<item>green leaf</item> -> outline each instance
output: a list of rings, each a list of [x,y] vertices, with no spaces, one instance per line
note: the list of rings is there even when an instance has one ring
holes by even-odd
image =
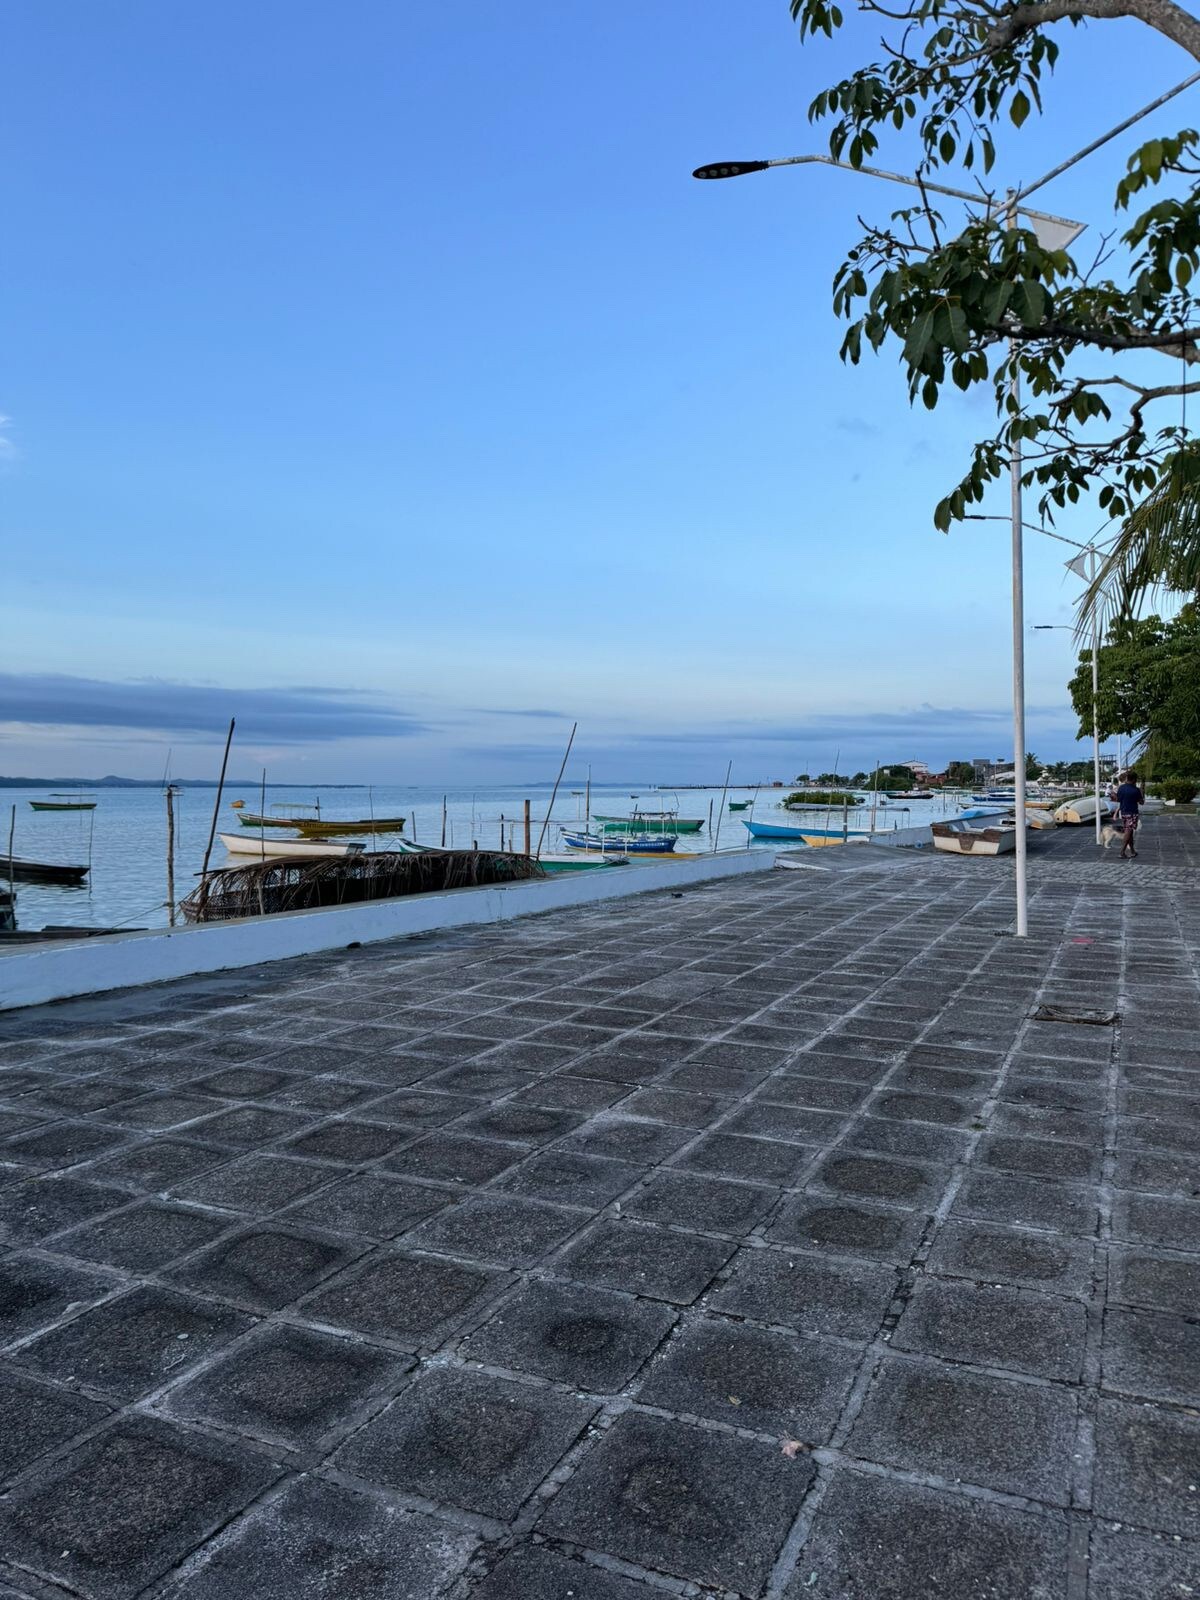
[[[909,330],[904,346],[903,356],[905,361],[912,367],[919,367],[933,337],[935,310],[927,310],[918,316]]]
[[[1030,101],[1023,91],[1018,90],[1013,97],[1010,107],[1010,116],[1013,123],[1017,128],[1021,127],[1028,116],[1030,109]]]

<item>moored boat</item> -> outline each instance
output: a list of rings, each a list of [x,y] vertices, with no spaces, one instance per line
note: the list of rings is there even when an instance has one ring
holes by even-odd
[[[740,801],[729,801],[728,808],[732,812],[740,812],[750,809],[754,802],[751,800],[744,800]]]
[[[41,862],[14,858],[10,861],[8,857],[0,856],[0,880],[8,881],[10,873],[14,882],[76,886],[82,885],[90,870],[88,865],[73,865]]]
[[[36,811],[86,811],[95,810],[97,803],[96,799],[85,793],[52,793],[49,798],[29,801],[30,807]]]
[[[648,854],[668,854],[674,851],[677,841],[676,836],[663,834],[603,835],[563,830],[562,841],[569,849],[583,852],[619,855]]]
[[[700,832],[704,826],[704,819],[680,818],[673,813],[665,812],[645,812],[636,811],[629,817],[609,816],[593,813],[592,821],[602,825],[604,832],[618,832],[632,834],[675,834]]]
[[[856,828],[828,828],[800,825],[784,825],[744,820],[743,825],[754,838],[801,841],[812,846],[822,846],[869,840],[872,830]]]
[[[226,850],[231,854],[262,858],[315,858],[356,854],[366,850],[363,841],[353,841],[268,838],[263,835],[220,833],[219,838]]]
[[[384,817],[371,819],[299,819],[293,824],[303,836],[317,838],[353,834],[402,833],[407,821],[406,817]]]
[[[1016,827],[1007,825],[976,827],[970,821],[959,820],[931,823],[931,833],[935,849],[952,853],[991,856],[1010,853],[1015,850]]]
[[[622,854],[598,853],[591,855],[585,853],[544,853],[535,859],[545,872],[552,875],[619,866],[627,864],[627,857]]]

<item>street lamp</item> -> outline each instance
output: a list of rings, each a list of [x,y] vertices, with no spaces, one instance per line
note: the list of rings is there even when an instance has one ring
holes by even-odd
[[[1012,599],[1012,686],[1014,751],[1016,935],[1024,938],[1028,933],[1027,857],[1026,817],[1023,553],[1022,456],[1020,437],[1010,437],[1010,475]],[[1027,220],[1046,249],[1065,249],[1084,231],[1086,224],[1030,209],[1021,203],[1026,197],[1200,79],[1199,71],[1130,116],[1025,188],[1008,190],[1002,205],[1009,230],[1016,230],[1019,216]],[[710,163],[693,170],[694,179],[717,180],[742,176],[774,167],[821,164],[984,205],[990,213],[1001,208],[994,196],[970,192],[878,168],[852,165],[829,156],[813,154],[784,158]],[[1010,395],[1014,417],[1020,411],[1020,384],[1015,337],[1009,335]]]

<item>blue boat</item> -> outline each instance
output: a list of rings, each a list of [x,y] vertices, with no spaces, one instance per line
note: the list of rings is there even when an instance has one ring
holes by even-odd
[[[791,840],[807,842],[837,843],[847,840],[866,839],[870,837],[870,830],[856,828],[844,829],[840,827],[830,828],[799,826],[788,826],[744,820],[743,824],[754,838]]]
[[[650,854],[661,855],[673,852],[678,841],[675,835],[641,834],[625,836],[604,835],[582,832],[568,832],[564,830],[562,835],[563,843],[571,849],[588,852],[617,855]]]
[[[992,802],[973,806],[959,811],[959,820],[975,819],[984,817],[1003,816],[1007,811],[1011,810],[1011,806],[1005,804]]]

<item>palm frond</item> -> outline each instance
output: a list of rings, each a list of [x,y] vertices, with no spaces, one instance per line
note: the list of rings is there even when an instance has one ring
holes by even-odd
[[[1157,486],[1127,517],[1110,552],[1100,560],[1095,578],[1079,602],[1077,634],[1082,638],[1096,619],[1102,631],[1118,618],[1136,616],[1148,601],[1159,602],[1172,595],[1196,596],[1200,591],[1200,441],[1192,441],[1172,455]]]

